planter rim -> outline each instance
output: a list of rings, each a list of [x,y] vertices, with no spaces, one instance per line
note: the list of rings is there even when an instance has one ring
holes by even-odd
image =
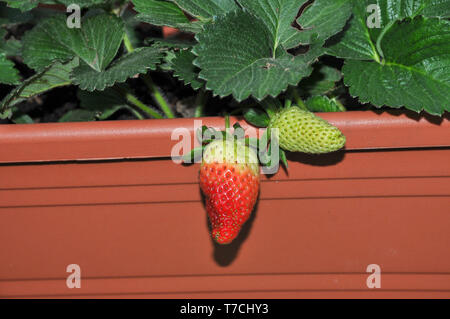
[[[191,134],[191,145],[194,146],[194,120],[201,120],[203,124],[223,130],[225,120],[221,117],[166,119],[91,122],[24,124],[0,125],[0,163],[15,163],[90,160],[100,160],[154,158],[170,158],[172,147],[181,139],[177,137],[171,140],[172,132],[178,128],[186,128]],[[346,150],[365,150],[450,147],[450,123],[448,114],[442,118],[420,116],[416,113],[394,110],[389,112],[373,111],[356,111],[333,113],[319,113],[317,114],[339,128],[347,136]],[[236,120],[247,130],[250,126],[242,118],[231,117],[232,124]],[[256,135],[249,132],[250,137]]]

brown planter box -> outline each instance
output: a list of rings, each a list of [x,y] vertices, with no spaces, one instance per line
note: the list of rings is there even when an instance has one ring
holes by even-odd
[[[229,246],[217,246],[210,240],[206,216],[197,182],[198,165],[186,166],[174,164],[169,157],[172,146],[177,142],[170,139],[172,129],[179,127],[193,128],[193,119],[188,119],[0,126],[0,261],[0,297],[84,297],[221,298],[384,297],[450,297],[450,124],[449,119],[431,120],[401,113],[348,112],[320,114],[341,129],[348,139],[346,151],[323,156],[294,155],[290,157],[289,176],[282,170],[274,176],[263,178],[259,203],[256,210],[236,241]],[[68,289],[66,266],[77,263],[81,268],[81,288]],[[365,270],[370,263],[381,266],[381,288],[368,289],[366,282],[369,275]],[[223,127],[223,118],[203,118],[203,124]]]

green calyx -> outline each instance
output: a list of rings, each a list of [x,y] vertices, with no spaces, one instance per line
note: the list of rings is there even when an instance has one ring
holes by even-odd
[[[245,141],[241,140],[236,140],[226,139],[224,140],[216,140],[208,144],[204,150],[202,164],[220,163],[229,164],[234,164],[238,167],[241,166],[242,170],[249,168],[256,176],[259,175],[259,162],[257,154],[255,150],[245,145]]]
[[[308,111],[300,109],[298,106],[292,106],[286,109],[283,109],[271,117],[269,125],[270,129],[278,129],[277,132],[280,145],[283,149],[293,152],[301,152],[313,154],[320,154],[334,152],[345,146],[346,139],[340,130],[321,118]]]
[[[259,175],[259,170],[260,166],[259,156],[268,155],[264,152],[258,151],[258,147],[264,147],[261,143],[259,139],[252,137],[246,137],[244,129],[236,122],[231,128],[229,116],[225,116],[225,131],[218,131],[211,127],[204,126],[197,131],[197,137],[202,146],[193,149],[188,153],[183,155],[182,160],[185,164],[190,164],[201,160],[202,165],[209,164],[233,164],[235,168],[245,170],[250,169],[254,175]],[[268,165],[265,163],[261,163],[261,165]]]

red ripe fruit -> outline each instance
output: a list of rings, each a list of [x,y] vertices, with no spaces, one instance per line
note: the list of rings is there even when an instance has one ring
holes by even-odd
[[[219,140],[211,143],[206,147],[203,155],[203,159],[200,171],[200,186],[206,198],[206,208],[212,228],[212,236],[215,241],[220,244],[228,244],[236,238],[242,226],[249,218],[258,197],[260,183],[259,166],[256,152],[240,141]]]

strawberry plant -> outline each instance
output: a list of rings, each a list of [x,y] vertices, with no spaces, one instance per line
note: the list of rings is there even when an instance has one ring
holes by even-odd
[[[449,22],[450,2],[446,0],[314,0],[219,0],[135,0],[131,1],[95,0],[2,0],[0,6],[0,81],[3,91],[0,112],[1,118],[19,122],[32,122],[32,111],[24,104],[59,87],[79,87],[73,101],[77,105],[61,116],[60,121],[101,120],[112,118],[118,112],[127,112],[136,119],[184,116],[174,106],[180,101],[197,109],[189,115],[201,115],[208,111],[209,104],[220,104],[219,115],[229,104],[234,105],[233,113],[261,106],[267,97],[291,100],[300,107],[312,111],[345,111],[350,101],[361,108],[376,107],[404,107],[414,111],[440,115],[449,110]],[[153,81],[149,71],[160,75],[168,74],[187,86],[191,93],[173,97],[173,80],[162,88]],[[183,32],[177,39],[161,39],[155,31],[157,27],[173,27]],[[79,27],[69,27],[68,19],[73,19],[73,5],[79,9]],[[72,7],[67,13],[52,9]]]

